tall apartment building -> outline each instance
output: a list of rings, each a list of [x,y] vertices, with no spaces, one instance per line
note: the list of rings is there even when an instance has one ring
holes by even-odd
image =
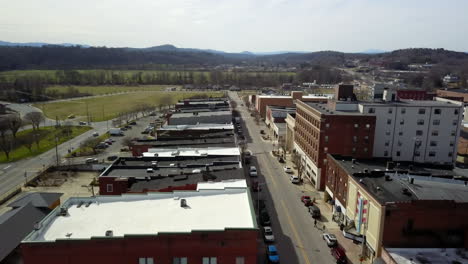
[[[294,141],[294,149],[303,156],[303,161],[306,165],[305,176],[320,190],[324,189],[325,172],[321,169],[325,167],[326,153],[350,156],[355,158],[368,157],[388,158],[397,161],[405,161],[421,163],[452,164],[455,160],[456,148],[462,115],[462,104],[452,101],[420,101],[406,100],[396,101],[396,95],[386,90],[383,95],[384,100],[377,102],[358,102],[350,95],[349,86],[338,86],[336,96],[337,100],[329,101],[327,105],[302,102],[296,104],[297,108]]]
[[[297,109],[295,121],[294,148],[302,157],[302,162],[305,164],[304,177],[311,181],[319,190],[323,190],[325,186],[325,170],[321,169],[325,167],[327,153],[338,154],[362,158],[366,157],[368,158],[372,157],[373,144],[374,140],[375,116],[363,114],[357,111],[349,111],[344,107],[331,110],[330,106],[314,103],[298,101],[296,105]]]
[[[408,100],[392,101],[393,94],[389,93],[384,93],[384,100],[379,102],[365,103],[359,103],[359,112],[368,115],[374,115],[376,119],[375,137],[373,147],[373,157],[390,158],[395,161],[408,161],[422,163],[453,164],[456,157],[457,142],[463,114],[462,107],[462,103],[451,101],[418,101]]]

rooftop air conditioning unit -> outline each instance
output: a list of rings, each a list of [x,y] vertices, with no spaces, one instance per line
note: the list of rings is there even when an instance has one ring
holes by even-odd
[[[180,206],[183,208],[187,207],[187,203],[186,199],[181,199],[180,202]]]
[[[108,230],[105,232],[105,236],[108,237],[112,237],[113,235],[113,231],[112,230]]]

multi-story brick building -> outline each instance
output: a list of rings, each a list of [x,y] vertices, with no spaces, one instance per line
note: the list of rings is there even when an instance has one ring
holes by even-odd
[[[169,193],[156,193],[115,196],[102,196],[86,198],[71,198],[36,225],[36,229],[24,239],[21,246],[24,263],[76,264],[89,263],[143,264],[166,263],[191,264],[214,263],[237,264],[256,264],[258,251],[257,243],[258,229],[249,190],[245,187],[231,187],[228,183],[218,187],[210,185],[200,188],[196,191],[189,191]]]
[[[372,260],[381,256],[383,247],[396,248],[468,248],[468,224],[465,220],[468,216],[468,192],[465,181],[455,179],[453,171],[434,166],[428,167],[410,163],[387,163],[375,159],[371,160],[363,160],[334,155],[328,155],[327,170],[327,182],[325,199],[332,200],[334,215],[333,219],[344,226],[344,233],[348,238],[355,237],[363,241],[363,253]]]
[[[302,161],[305,165],[304,177],[311,181],[317,189],[323,190],[325,186],[325,172],[321,169],[325,167],[327,153],[346,155],[362,158],[368,158],[372,157],[373,144],[374,144],[375,116],[363,114],[357,111],[348,111],[348,104],[341,104],[337,107],[328,106],[323,104],[309,103],[298,101],[295,122],[295,132],[294,137],[295,145],[295,149],[302,157]]]

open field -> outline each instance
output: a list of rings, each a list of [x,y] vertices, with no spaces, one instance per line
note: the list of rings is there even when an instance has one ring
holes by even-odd
[[[8,161],[4,152],[0,152],[0,162],[9,162],[35,156],[47,151],[55,147],[55,138],[58,138],[57,144],[60,144],[69,140],[91,129],[91,127],[83,126],[77,127],[71,127],[71,129],[68,133],[64,127],[59,128],[51,127],[42,127],[37,131],[35,132],[31,129],[26,130],[18,132],[16,142],[22,142],[26,138],[33,138],[34,132],[40,139],[38,147],[34,141],[32,144],[31,151],[25,146],[19,146],[13,149],[10,153],[10,158]]]
[[[163,91],[167,88],[173,87],[180,88],[180,86],[174,85],[145,85],[133,86],[115,85],[109,86],[111,85],[97,86],[75,86],[56,85],[52,86],[46,88],[46,93],[51,95],[55,94],[60,95],[69,93],[71,90],[79,92],[80,94],[99,95],[118,93],[125,92],[148,91]]]
[[[182,99],[198,95],[205,95],[213,97],[219,97],[224,94],[220,92],[136,92],[138,93],[133,93],[80,99],[78,100],[64,101],[40,104],[36,104],[33,106],[40,108],[48,118],[54,119],[57,117],[62,120],[66,119],[70,115],[74,115],[78,118],[87,116],[87,112],[88,110],[91,121],[95,122],[109,120],[115,118],[120,113],[131,111],[137,107],[145,104],[157,107],[160,105],[166,105],[173,104]]]

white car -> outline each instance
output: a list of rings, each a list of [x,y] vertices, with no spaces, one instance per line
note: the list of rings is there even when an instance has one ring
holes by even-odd
[[[293,173],[293,170],[289,167],[284,167],[284,172],[289,174]]]
[[[249,175],[251,177],[256,177],[258,176],[256,167],[255,166],[251,166],[250,168]]]
[[[337,244],[337,239],[335,235],[334,234],[324,233],[322,236],[323,238],[326,242],[329,247],[335,247]]]
[[[290,179],[292,183],[296,184],[300,183],[300,180],[298,176],[292,175],[291,175]]]
[[[86,164],[89,164],[98,163],[98,159],[96,158],[87,158],[85,161]]]
[[[275,240],[275,238],[273,234],[272,229],[270,226],[265,226],[263,227],[264,237],[264,241],[267,242],[274,242]]]

